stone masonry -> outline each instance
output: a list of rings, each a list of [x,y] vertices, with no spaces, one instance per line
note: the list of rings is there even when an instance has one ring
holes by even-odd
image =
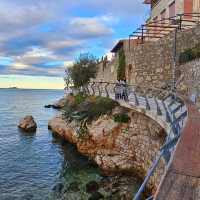
[[[123,46],[125,52],[126,58],[126,68],[127,80],[129,84],[143,85],[143,86],[161,87],[171,82],[173,77],[172,73],[173,59],[174,33],[172,33],[167,36],[157,41],[151,42],[146,42],[143,44],[134,44],[129,45],[128,39]],[[178,30],[177,37],[177,59],[178,61],[179,54],[185,50],[185,49],[194,47],[200,40],[200,27],[198,24],[195,28],[179,31]],[[116,68],[118,61],[117,55],[111,63],[109,61],[106,65],[104,75],[102,75],[102,64],[99,65],[99,72],[97,78],[97,82],[100,76],[102,81],[116,81]],[[177,63],[176,71],[177,79],[180,75],[181,71]]]

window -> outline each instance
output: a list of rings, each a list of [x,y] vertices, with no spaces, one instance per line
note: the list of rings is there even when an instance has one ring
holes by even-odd
[[[157,16],[153,18],[154,25],[156,25],[158,21],[158,16]]]
[[[169,5],[169,17],[174,17],[176,15],[175,8],[175,0],[173,3]]]
[[[164,9],[161,13],[161,23],[164,23],[166,21],[164,20],[166,17],[166,9]]]

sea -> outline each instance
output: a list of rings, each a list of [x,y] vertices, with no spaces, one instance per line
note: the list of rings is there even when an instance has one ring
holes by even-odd
[[[49,195],[55,186],[60,180],[64,169],[73,169],[74,166],[78,166],[85,162],[84,158],[78,154],[76,150],[71,144],[63,143],[54,138],[48,128],[48,121],[60,112],[52,109],[44,108],[44,105],[53,103],[64,95],[63,90],[36,90],[14,89],[0,89],[0,200],[42,200],[49,199]],[[32,115],[35,119],[38,126],[37,132],[33,134],[27,134],[20,131],[17,126],[20,119],[27,115]]]

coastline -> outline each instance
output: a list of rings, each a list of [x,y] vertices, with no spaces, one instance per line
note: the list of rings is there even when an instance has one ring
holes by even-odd
[[[110,177],[114,176],[125,177],[131,180],[132,178],[136,180],[134,184],[137,185],[144,177],[154,155],[161,145],[165,136],[162,128],[149,119],[136,112],[130,112],[130,110],[121,107],[117,107],[112,112],[112,114],[102,116],[92,121],[87,127],[88,134],[80,138],[78,131],[78,124],[74,121],[69,121],[61,115],[59,115],[50,120],[48,126],[53,135],[76,146],[78,152],[94,161],[102,171],[105,176]],[[155,191],[163,171],[163,165],[160,166],[160,171],[150,182],[146,191],[146,195]],[[118,123],[113,121],[113,115],[124,111],[131,118],[131,123]],[[150,145],[151,149],[147,154],[145,146],[147,141],[151,141]],[[135,193],[129,191],[127,194],[126,200],[130,199],[131,200]],[[63,103],[60,105],[61,111],[64,106],[63,99],[55,104],[59,102]],[[144,144],[138,146],[138,142],[141,138]],[[146,128],[149,130],[144,129],[145,124],[147,120],[149,121]],[[147,135],[150,129],[151,135]],[[143,159],[138,160],[141,155]]]

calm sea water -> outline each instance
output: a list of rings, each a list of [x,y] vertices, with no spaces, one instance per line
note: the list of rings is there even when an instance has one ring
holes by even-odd
[[[48,122],[57,112],[57,111],[50,109],[45,109],[43,105],[51,103],[63,96],[63,91],[49,90],[24,90],[4,89],[0,89],[0,200],[42,200],[46,199],[53,186],[59,180],[59,175],[63,169],[63,165],[68,166],[75,164],[81,160],[74,149],[69,145],[62,145],[58,142],[55,142],[47,128]],[[33,115],[38,125],[37,133],[32,135],[27,135],[19,131],[17,127],[18,121],[26,115]]]

